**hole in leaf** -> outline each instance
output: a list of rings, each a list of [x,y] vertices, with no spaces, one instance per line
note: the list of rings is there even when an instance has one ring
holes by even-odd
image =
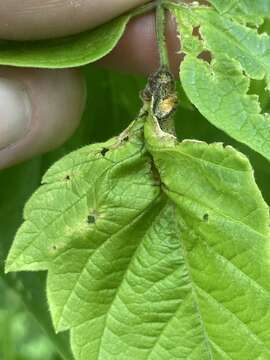
[[[200,31],[200,26],[197,26],[193,28],[192,36],[193,34],[193,36],[199,38],[197,39],[202,40],[202,37]]]
[[[250,82],[250,86],[248,91],[248,95],[254,95],[258,96],[258,100],[260,104],[263,113],[264,112],[269,112],[270,108],[269,99],[269,92],[266,90],[267,84],[265,80],[266,79],[262,80],[251,80]]]
[[[207,50],[204,51],[200,54],[198,56],[199,59],[201,59],[210,64],[211,63],[213,58],[211,52]]]
[[[101,154],[104,158],[105,156],[109,150],[108,148],[103,148],[100,153],[101,153]]]
[[[203,50],[198,56],[198,58],[203,60],[210,64],[213,58],[213,57],[210,51],[208,50]],[[193,37],[197,37],[200,42],[203,42],[203,38],[200,32],[200,26],[197,26],[193,28],[193,32],[192,33]]]
[[[270,35],[270,19],[265,19],[264,23],[260,26],[258,30],[259,34],[265,33],[269,35]]]

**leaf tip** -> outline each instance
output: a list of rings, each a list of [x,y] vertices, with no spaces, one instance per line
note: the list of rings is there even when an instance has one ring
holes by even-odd
[[[13,260],[9,259],[9,256],[5,263],[4,273],[6,274],[17,271],[19,270],[17,268],[16,265]]]

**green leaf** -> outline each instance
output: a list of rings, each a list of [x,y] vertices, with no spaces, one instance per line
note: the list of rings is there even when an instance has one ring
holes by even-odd
[[[240,63],[242,68],[250,78],[259,80],[266,78],[269,87],[270,75],[270,37],[265,33],[259,35],[256,29],[252,29],[219,15],[214,11],[202,8],[198,10],[194,10],[193,14],[198,20],[201,27],[200,32],[204,40],[205,49],[210,51],[213,55],[215,59],[224,59],[224,49],[225,51],[226,58],[234,59]]]
[[[98,204],[93,191],[97,182],[100,186],[105,200],[108,194],[105,186],[113,186],[107,183],[107,173],[121,172],[121,162],[129,164],[134,157],[135,168],[137,172],[137,162],[142,156],[143,143],[137,139],[137,131],[135,131],[135,141],[125,143],[130,136],[128,130],[118,138],[114,138],[105,143],[85,147],[69,155],[49,170],[43,179],[44,186],[40,187],[24,210],[24,218],[29,219],[34,215],[37,221],[24,222],[16,238],[25,238],[12,248],[16,249],[10,253],[7,263],[7,267],[10,271],[23,265],[24,270],[46,270],[49,262],[61,252],[66,245],[66,241],[57,245],[55,236],[59,236],[59,239],[65,236],[73,243],[81,231],[91,232],[92,228],[88,223],[88,216],[104,218],[97,208]],[[133,125],[136,129],[140,125]],[[50,203],[54,198],[54,205]],[[44,228],[49,228],[45,233]],[[106,225],[106,217],[103,224]],[[69,217],[70,223],[66,222]],[[113,214],[117,217],[121,215]]]
[[[204,116],[217,127],[223,130],[237,140],[246,144],[270,160],[270,118],[268,114],[261,114],[261,110],[258,104],[257,96],[247,94],[249,83],[248,79],[243,77],[241,70],[236,64],[228,64],[229,60],[222,66],[218,63],[213,63],[211,67],[203,61],[193,57],[187,57],[182,64],[181,73],[181,78],[186,92],[188,96]]]
[[[27,200],[40,184],[42,173],[53,163],[62,156],[88,143],[110,137],[128,125],[127,119],[134,117],[138,110],[140,103],[138,92],[143,87],[144,81],[133,76],[129,76],[98,68],[92,65],[84,69],[89,93],[95,93],[95,97],[88,97],[85,114],[80,126],[75,135],[65,144],[61,148],[23,164],[4,171],[0,171],[0,229],[0,275],[4,282],[17,293],[28,309],[32,313],[64,359],[71,359],[68,333],[55,334],[50,317],[45,291],[46,279],[45,273],[19,273],[3,276],[4,261],[10,248],[17,229],[21,225],[23,208]],[[11,344],[18,348],[18,338]],[[123,86],[127,91],[122,91]],[[110,121],[108,126],[108,118]]]
[[[175,138],[162,132],[154,119],[141,117],[120,135],[105,143],[87,146],[67,156],[54,165],[45,175],[42,187],[32,196],[25,209],[25,222],[18,232],[6,264],[7,271],[32,270],[48,270],[48,299],[56,331],[71,330],[71,344],[76,359],[122,360],[131,359],[141,360],[168,359],[267,359],[270,355],[270,294],[269,211],[255,183],[252,169],[246,157],[232,148],[216,144],[210,145],[196,141],[177,142]]]
[[[0,276],[6,285],[14,290],[21,299],[27,308],[35,317],[44,331],[46,331],[48,337],[55,347],[65,360],[69,360],[72,358],[67,334],[64,333],[56,335],[54,331],[48,311],[45,291],[46,277],[42,274],[24,273],[12,274],[4,276],[4,260],[6,257],[17,229],[22,222],[21,213],[26,201],[40,183],[40,175],[41,163],[40,159],[35,159],[25,164],[0,172],[0,222],[1,226],[0,245]]]
[[[108,54],[117,44],[123,34],[130,17],[129,15],[124,15],[93,30],[91,30],[75,35],[63,38],[48,40],[42,40],[29,42],[0,41],[0,65],[9,65],[29,67],[52,68],[64,68],[84,65],[98,60]]]
[[[268,0],[225,0],[227,1],[221,0],[208,0],[223,16],[225,15],[234,16],[238,18],[254,24],[258,25],[262,23],[264,17],[270,18],[270,4]]]
[[[196,355],[196,346],[190,346],[190,352],[184,355],[182,348],[167,358],[186,359],[268,359],[270,355],[270,335],[269,331],[270,317],[269,301],[270,297],[270,264],[269,211],[255,183],[252,169],[246,157],[229,146],[225,148],[220,144],[207,145],[206,143],[187,140],[180,143],[162,133],[156,123],[150,121],[146,128],[147,147],[153,156],[156,168],[159,169],[164,192],[174,205],[178,237],[181,244],[185,267],[185,274],[190,288],[189,304],[194,306],[177,320],[177,311],[171,322],[174,326],[172,330],[163,334],[165,343],[161,348],[171,349],[169,339],[174,339],[174,344],[184,343],[177,330],[189,316],[190,324],[193,314],[198,323],[193,322],[192,329],[198,331],[197,345],[204,349]],[[195,335],[189,335],[193,340]]]
[[[56,356],[55,349],[50,342],[35,320],[25,309],[20,300],[13,290],[6,286],[0,277],[0,289],[1,293],[0,304],[0,358],[4,360],[52,360],[60,360],[60,357]]]
[[[246,155],[249,159],[256,175],[256,182],[262,193],[264,200],[270,205],[270,189],[269,185],[270,169],[269,162],[257,152],[255,152],[245,145],[240,143],[227,135],[227,134],[215,127],[202,116],[197,109],[193,108],[192,111],[178,107],[175,118],[176,130],[178,138],[182,140],[187,139],[197,139],[209,143],[216,142],[220,142],[224,144],[229,144]],[[268,108],[268,102],[270,101],[267,100],[266,108]],[[262,89],[264,88],[264,84],[262,84]],[[261,92],[258,87],[258,92]]]
[[[170,8],[176,17],[179,28],[181,40],[186,56],[180,70],[180,75],[183,87],[190,100],[207,119],[213,124],[227,133],[235,139],[247,145],[270,160],[270,148],[269,144],[270,134],[270,127],[269,114],[262,114],[258,96],[248,94],[251,79],[261,80],[265,78],[269,89],[270,79],[270,37],[266,34],[259,35],[256,31],[218,14],[213,10],[206,7],[191,8],[183,5],[171,5]],[[211,63],[196,58],[203,51],[211,52],[212,58]],[[201,38],[193,36],[194,27],[200,27]]]

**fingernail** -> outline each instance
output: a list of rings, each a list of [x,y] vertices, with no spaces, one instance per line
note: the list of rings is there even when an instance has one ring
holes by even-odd
[[[32,112],[31,107],[31,101],[24,84],[16,80],[0,77],[0,150],[14,144],[23,138],[27,134],[30,129]]]

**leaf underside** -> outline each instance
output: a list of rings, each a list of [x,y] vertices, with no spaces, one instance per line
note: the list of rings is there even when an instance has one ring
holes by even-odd
[[[108,54],[117,44],[123,34],[130,17],[128,14],[115,19],[108,23],[100,26],[96,29],[87,31],[79,34],[57,39],[33,41],[29,42],[0,40],[0,65],[7,65],[46,68],[65,68],[85,65],[96,61]]]
[[[25,208],[25,222],[18,232],[6,264],[7,271],[31,270],[48,270],[48,299],[56,331],[71,330],[71,342],[75,358],[81,360],[134,359],[139,360],[170,359],[266,359],[270,358],[270,332],[269,213],[254,180],[252,169],[247,159],[231,147],[188,140],[180,143],[162,132],[153,117],[138,119],[122,134],[106,143],[88,146],[68,155],[53,166],[44,177],[42,186],[33,196]]]

